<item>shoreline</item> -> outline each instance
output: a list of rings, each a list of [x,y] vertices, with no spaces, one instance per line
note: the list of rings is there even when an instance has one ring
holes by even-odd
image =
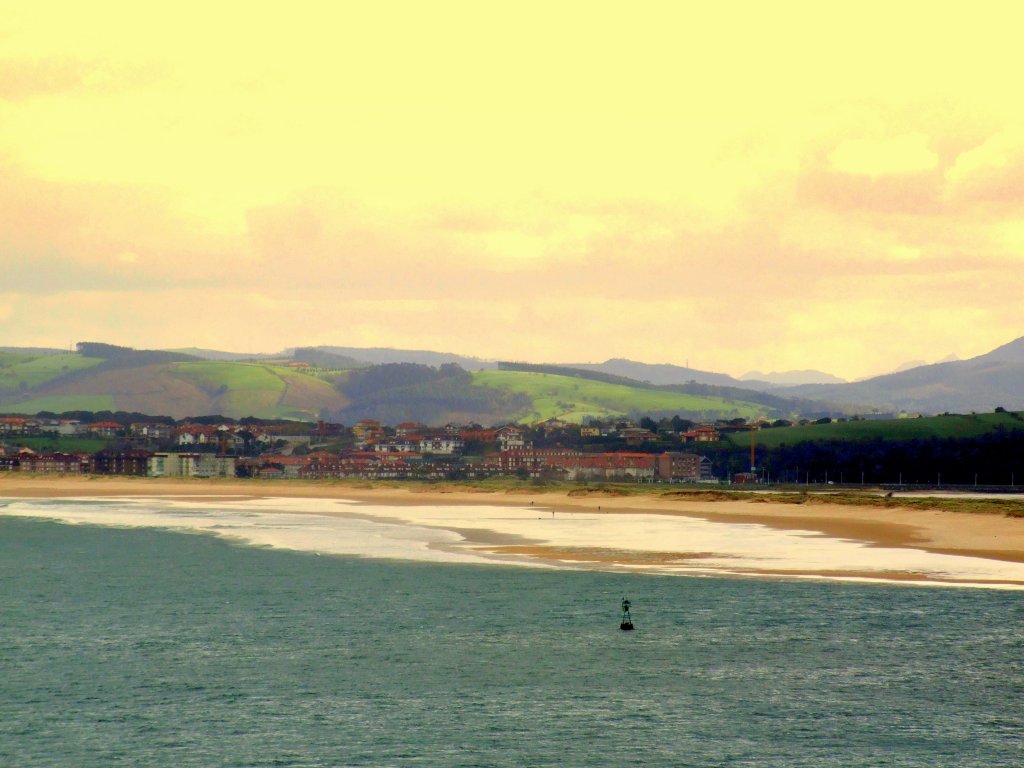
[[[199,500],[288,499],[346,500],[356,503],[348,510],[359,515],[359,506],[382,505],[398,508],[483,506],[543,509],[544,517],[571,519],[578,512],[590,519],[626,520],[628,515],[686,518],[714,523],[757,526],[783,532],[813,532],[830,539],[857,542],[869,548],[894,548],[1019,564],[1024,562],[1024,517],[905,506],[818,502],[812,497],[800,504],[767,502],[756,494],[710,501],[705,493],[620,495],[539,488],[494,489],[477,487],[420,485],[401,487],[339,481],[308,481],[210,480],[79,476],[51,477],[0,475],[0,499],[48,499],[91,497],[161,497]],[[513,542],[482,519],[479,526],[442,526],[458,532],[480,553],[577,566],[656,567],[661,563],[687,563],[696,566],[717,553],[674,550],[659,552],[630,547],[626,540],[621,547],[589,546],[582,542],[541,540]],[[908,581],[955,583],[959,580],[936,578],[910,571],[899,572],[834,570],[819,566],[809,571],[740,568],[737,573],[778,576],[871,579],[892,583]],[[417,511],[407,509],[411,520]],[[1014,579],[1003,584],[1022,584]]]

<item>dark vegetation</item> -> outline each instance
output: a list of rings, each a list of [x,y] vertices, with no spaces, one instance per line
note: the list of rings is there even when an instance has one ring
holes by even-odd
[[[508,362],[498,362],[498,370],[540,373],[585,379],[637,388],[656,389],[662,388],[647,382],[643,382],[617,375],[594,370],[589,370],[565,366]]]
[[[970,437],[936,437],[899,440],[876,438],[861,440],[812,440],[771,448],[755,447],[755,460],[759,473],[773,482],[850,483],[880,484],[971,485],[1007,485],[1024,482],[1024,428],[1011,430],[998,425],[991,433]],[[750,470],[749,447],[744,449],[735,444],[721,442],[699,447],[700,452],[711,458],[715,473],[723,477]]]
[[[358,360],[349,356],[328,351],[316,347],[296,348],[293,353],[294,361],[308,364],[315,367],[336,370],[343,370],[366,367],[370,364]]]
[[[124,368],[167,363],[197,361],[203,359],[196,356],[183,353],[158,350],[136,350],[132,348],[93,342],[81,342],[77,344],[77,352],[85,357],[101,358],[106,361],[97,368]]]
[[[491,388],[474,385],[470,374],[455,363],[442,364],[439,368],[413,363],[382,364],[351,372],[347,378],[335,386],[352,401],[352,405],[334,415],[341,421],[352,421],[363,418],[375,418],[392,423],[403,421],[417,421],[429,424],[443,423],[451,419],[453,414],[460,414],[463,420],[501,420],[528,407],[530,402],[527,396],[502,392]]]

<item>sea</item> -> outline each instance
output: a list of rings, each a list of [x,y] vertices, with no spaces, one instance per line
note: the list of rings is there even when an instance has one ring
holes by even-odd
[[[203,533],[147,527],[115,527],[0,514],[0,766],[14,768],[139,766],[507,766],[981,767],[1024,766],[1024,592],[784,579],[647,574],[346,555],[258,546]],[[634,632],[619,630],[621,599],[631,600]]]

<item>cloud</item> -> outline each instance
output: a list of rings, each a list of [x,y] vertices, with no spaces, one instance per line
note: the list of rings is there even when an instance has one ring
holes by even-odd
[[[50,58],[40,60],[8,59],[0,59],[0,71],[3,75],[0,79],[0,100],[16,101],[42,95],[58,93],[76,89],[82,86],[86,79],[87,67],[81,62]]]
[[[928,135],[914,133],[881,140],[865,139],[850,139],[842,141],[828,156],[831,170],[853,175],[875,177],[893,174],[917,173],[935,169],[939,163],[939,155],[930,148]]]
[[[1024,187],[1024,130],[1005,130],[991,136],[981,143],[959,154],[946,172],[947,194],[950,200],[961,203],[981,202],[1019,208]]]
[[[0,158],[0,272],[11,316],[32,318],[33,343],[66,343],[68,316],[90,337],[138,345],[275,347],[307,342],[433,347],[480,355],[556,360],[621,356],[733,370],[817,367],[853,378],[879,359],[916,357],[929,332],[966,357],[975,345],[1020,334],[1024,313],[1013,289],[1020,281],[1024,107],[1012,98],[1015,24],[901,8],[868,8],[835,27],[828,11],[746,10],[738,27],[732,10],[655,5],[633,15],[562,6],[520,9],[495,25],[485,9],[443,3],[405,12],[399,25],[388,10],[343,4],[262,15],[192,4],[172,15],[138,4],[99,3],[68,8],[54,23],[37,3],[12,7],[0,35]]]

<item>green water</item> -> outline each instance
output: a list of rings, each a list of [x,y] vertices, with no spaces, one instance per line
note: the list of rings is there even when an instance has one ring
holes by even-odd
[[[152,530],[120,530],[0,517],[0,766],[565,766],[1019,766],[1024,764],[1024,596],[1011,592],[647,576],[362,560],[235,546],[214,538]],[[618,631],[618,605],[624,595],[633,600],[634,633]]]

